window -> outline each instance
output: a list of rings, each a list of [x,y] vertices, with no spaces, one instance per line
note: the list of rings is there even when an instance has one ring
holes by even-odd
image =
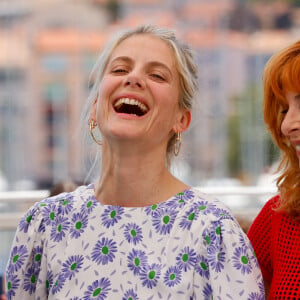
[[[53,73],[59,73],[63,72],[67,69],[68,65],[67,57],[65,55],[61,54],[51,54],[42,58],[42,65],[45,71]]]
[[[54,103],[62,103],[66,102],[67,98],[67,90],[66,86],[62,83],[48,83],[50,84],[46,85],[44,93],[44,98],[47,102]]]

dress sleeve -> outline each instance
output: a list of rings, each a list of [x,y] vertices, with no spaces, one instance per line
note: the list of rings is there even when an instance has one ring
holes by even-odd
[[[207,280],[203,289],[196,297],[196,299],[247,299],[259,299],[264,300],[265,296],[262,276],[252,247],[246,235],[233,217],[225,215],[218,220],[212,222],[209,228],[204,231],[202,239],[204,243],[206,255],[206,264],[208,271]],[[197,284],[201,287],[201,276]]]
[[[35,299],[47,299],[46,290],[46,271],[44,247],[45,247],[44,234],[45,228],[43,222],[42,214],[40,210],[40,203],[36,203],[33,207],[29,209],[19,222],[11,249],[8,263],[6,269],[6,289],[7,299],[24,299],[28,300]]]
[[[263,276],[265,278],[270,282],[272,277],[272,267],[271,254],[272,245],[271,241],[272,233],[272,218],[273,212],[272,208],[274,201],[278,199],[277,197],[271,199],[267,202],[259,213],[250,227],[248,232],[248,236],[253,246],[256,255],[260,265]]]

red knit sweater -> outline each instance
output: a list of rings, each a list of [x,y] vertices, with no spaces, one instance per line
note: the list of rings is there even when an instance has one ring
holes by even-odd
[[[249,229],[248,236],[252,243],[262,271],[263,277],[271,283],[269,299],[300,299],[300,223],[292,221],[287,214],[276,212],[273,210],[280,197],[276,196],[268,201],[262,209]]]

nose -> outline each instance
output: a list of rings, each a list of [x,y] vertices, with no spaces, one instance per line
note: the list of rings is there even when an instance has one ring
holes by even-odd
[[[294,134],[299,134],[300,132],[300,113],[299,109],[298,111],[292,108],[290,108],[286,114],[281,125],[281,129],[282,133],[286,136],[290,136]]]
[[[124,81],[125,86],[129,86],[130,87],[143,89],[145,86],[145,84],[141,76],[138,76],[138,74],[131,72],[133,73],[129,73],[125,79],[125,83]]]

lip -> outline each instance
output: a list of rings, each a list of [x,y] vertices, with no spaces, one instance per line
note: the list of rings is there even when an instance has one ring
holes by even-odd
[[[112,104],[114,105],[119,99],[124,98],[134,99],[140,102],[146,106],[149,111],[149,106],[144,98],[139,95],[131,94],[127,94],[127,93],[125,94],[121,94],[119,95],[115,98],[114,99]]]
[[[126,116],[129,118],[127,119],[136,118],[142,118],[146,116],[149,112],[150,108],[150,106],[144,98],[139,95],[134,94],[130,93],[123,93],[118,95],[117,95],[112,102],[112,107],[114,112],[119,115]],[[123,99],[121,98],[126,98],[133,99],[138,101],[147,107],[147,111],[143,116],[139,116],[131,115],[123,113],[117,113],[114,108],[114,106],[119,99]]]
[[[296,139],[290,139],[290,142],[294,147],[299,146],[300,146],[300,140],[299,139],[295,140]]]
[[[298,156],[300,156],[300,140],[290,140],[290,142],[293,146],[295,150],[296,151]]]

